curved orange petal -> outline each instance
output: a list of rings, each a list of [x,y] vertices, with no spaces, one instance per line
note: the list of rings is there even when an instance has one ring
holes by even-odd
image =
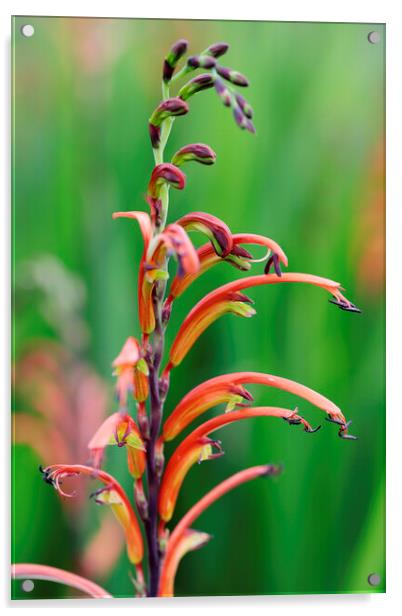
[[[81,475],[88,476],[99,481],[106,487],[94,492],[95,500],[100,503],[110,504],[113,512],[124,530],[129,560],[136,566],[142,561],[144,552],[142,535],[136,515],[124,490],[117,480],[111,475],[99,469],[84,465],[71,465],[55,464],[47,467],[42,471],[45,481],[53,485],[55,489],[65,497],[71,497],[75,494],[68,494],[61,489],[61,482],[67,477]]]
[[[305,399],[327,413],[331,417],[346,423],[346,420],[340,408],[327,398],[312,389],[289,379],[268,374],[255,372],[236,372],[216,377],[202,383],[190,391],[179,403],[164,423],[162,435],[165,441],[172,440],[192,421],[207,410],[221,403],[236,404],[252,399],[250,395],[242,386],[246,384],[259,384],[280,389]]]
[[[172,517],[179,491],[187,473],[197,460],[194,456],[190,456],[190,452],[196,452],[198,444],[212,432],[228,424],[245,419],[256,417],[278,417],[294,423],[300,423],[304,426],[306,431],[313,432],[308,422],[295,411],[277,407],[257,407],[247,408],[220,415],[204,423],[188,435],[176,449],[169,460],[162,479],[159,504],[159,514],[166,523]]]
[[[196,463],[212,459],[223,454],[220,448],[219,443],[205,437],[199,439],[195,439],[188,442],[188,446],[182,448],[176,459],[176,464],[172,465],[168,465],[162,479],[159,495],[158,508],[160,517],[166,522],[171,519],[179,492],[186,475],[192,466]],[[213,448],[217,447],[219,453],[213,454]]]
[[[197,279],[202,274],[216,264],[224,261],[236,265],[237,259],[231,262],[232,255],[230,254],[225,258],[221,257],[217,254],[209,242],[198,249],[198,253],[200,264],[199,270],[194,274],[188,274],[180,278],[177,276],[173,279],[170,290],[169,296],[167,300],[168,304],[183,293],[193,281]],[[278,256],[279,261],[287,268],[288,262],[287,256],[280,246],[273,240],[267,237],[256,234],[247,234],[233,234],[232,239],[234,248],[242,244],[251,245],[258,245],[266,247],[268,251],[270,251]],[[248,262],[250,265],[253,261],[250,254],[250,258],[243,258],[245,269]]]
[[[305,283],[320,287],[328,292],[338,301],[353,310],[354,306],[340,293],[340,283],[314,275],[301,273],[285,273],[280,277],[275,274],[268,274],[240,279],[226,284],[212,291],[196,304],[187,316],[181,326],[171,347],[167,372],[174,366],[180,363],[200,335],[216,317],[209,322],[205,327],[198,327],[200,319],[209,314],[216,312],[218,307],[232,294],[251,287],[270,284],[289,283]]]
[[[192,507],[176,526],[169,539],[165,556],[162,565],[158,595],[164,597],[173,596],[174,580],[184,537],[190,527],[197,518],[209,507],[217,500],[231,490],[244,483],[259,477],[279,474],[280,470],[279,466],[269,465],[263,465],[250,468],[239,472],[219,484],[209,492]]]

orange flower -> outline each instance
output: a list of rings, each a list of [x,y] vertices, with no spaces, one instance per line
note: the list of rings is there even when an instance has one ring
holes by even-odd
[[[233,312],[242,316],[252,316],[255,311],[244,314],[227,308],[228,304],[233,303],[233,297],[241,290],[256,286],[292,282],[302,282],[323,288],[332,295],[334,299],[330,300],[344,310],[355,312],[360,310],[340,293],[340,283],[324,278],[309,274],[297,273],[286,273],[279,277],[274,274],[255,276],[234,281],[222,286],[211,292],[196,304],[187,316],[182,324],[170,349],[169,362],[165,370],[165,378],[172,367],[179,364],[205,329],[224,313]]]
[[[181,449],[176,465],[168,465],[164,474],[159,494],[159,513],[161,517],[165,522],[170,520],[172,516],[179,491],[187,473],[194,464],[219,457],[224,454],[221,449],[219,441],[214,441],[205,437],[199,439],[195,439],[188,442],[188,446]],[[213,452],[216,447],[217,453]]]
[[[142,350],[137,340],[133,337],[129,337],[124,344],[122,349],[112,364],[114,369],[114,373],[117,377],[116,391],[120,406],[124,410],[127,406],[128,393],[132,391],[135,398],[138,402],[143,402],[148,396],[148,367],[146,362],[142,355]]]
[[[158,596],[169,597],[173,596],[174,590],[174,581],[178,565],[183,554],[183,549],[186,535],[194,521],[210,506],[217,500],[230,491],[243,483],[247,482],[259,477],[276,475],[280,473],[280,467],[273,465],[263,465],[250,468],[239,472],[219,484],[209,492],[192,507],[176,526],[168,541],[166,553],[162,565]]]
[[[144,332],[153,331],[155,323],[154,313],[152,303],[152,299],[150,295],[152,287],[146,284],[145,277],[146,272],[145,267],[147,257],[147,253],[149,248],[153,233],[151,219],[147,213],[138,211],[131,211],[129,212],[117,212],[113,214],[113,219],[122,218],[127,218],[136,220],[140,227],[144,242],[144,248],[139,268],[138,277],[138,313],[141,330]]]
[[[288,264],[287,256],[279,245],[273,240],[264,236],[255,234],[233,234],[232,239],[233,245],[230,253],[221,258],[209,243],[202,246],[198,249],[198,254],[200,263],[200,267],[197,273],[193,274],[188,274],[180,278],[177,276],[173,279],[169,295],[167,299],[167,304],[171,304],[174,299],[182,294],[194,280],[217,263],[224,261],[243,271],[249,270],[252,262],[259,262],[268,258],[265,256],[261,259],[253,259],[252,255],[242,248],[240,245],[260,245],[266,247],[271,258],[276,256],[277,264],[282,263],[286,268]]]
[[[191,212],[178,220],[177,224],[181,225],[184,229],[192,231],[198,231],[207,235],[216,254],[221,257],[225,257],[231,252],[233,245],[232,235],[228,226],[221,220],[213,215],[202,212]],[[193,276],[196,272],[192,274],[188,274]]]
[[[253,400],[252,395],[242,386],[246,384],[260,384],[280,389],[301,397],[323,410],[332,418],[346,424],[346,420],[341,410],[332,402],[320,394],[309,388],[294,381],[273,375],[255,372],[237,372],[216,377],[202,383],[190,391],[181,401],[165,421],[162,434],[163,440],[169,441],[174,438],[196,418],[209,409],[223,403],[227,404],[226,412],[231,410],[247,401]]]
[[[143,556],[143,541],[136,515],[124,490],[114,477],[103,471],[95,468],[83,465],[69,465],[55,464],[41,470],[45,481],[53,486],[63,497],[71,497],[75,494],[69,494],[62,490],[61,483],[65,478],[74,476],[83,475],[89,476],[103,483],[105,487],[95,492],[93,496],[98,504],[107,504],[111,506],[112,510],[124,531],[126,540],[128,556],[130,560],[133,564],[138,566],[142,560]]]
[[[94,465],[97,469],[100,465],[103,457],[105,447],[109,445],[126,446],[129,471],[135,479],[142,477],[145,470],[146,464],[145,446],[135,421],[127,414],[122,414],[118,412],[108,417],[102,424],[92,438],[88,445]]]
[[[206,422],[190,433],[176,449],[169,460],[162,479],[159,502],[159,515],[166,522],[170,520],[173,514],[178,494],[188,471],[198,459],[196,455],[197,449],[210,433],[226,425],[240,420],[263,416],[282,418],[291,424],[302,424],[306,432],[314,432],[309,423],[295,411],[276,407],[258,407],[254,408],[247,408],[220,415]],[[216,443],[216,441],[209,441],[209,443]]]

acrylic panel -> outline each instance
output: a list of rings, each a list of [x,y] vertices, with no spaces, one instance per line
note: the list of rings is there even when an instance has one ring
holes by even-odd
[[[12,597],[16,599],[94,597],[183,596],[385,592],[384,201],[384,24],[246,22],[30,17],[13,17],[13,302]]]

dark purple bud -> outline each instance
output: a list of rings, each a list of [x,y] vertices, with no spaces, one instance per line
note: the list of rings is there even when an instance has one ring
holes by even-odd
[[[188,43],[186,39],[180,39],[174,44],[166,57],[163,67],[163,79],[165,83],[169,82],[173,74],[175,68],[177,64],[180,59],[187,51]]]
[[[217,58],[223,55],[228,51],[229,47],[228,43],[222,42],[218,42],[211,45],[205,50],[205,54],[215,57],[213,58]]]
[[[219,75],[228,81],[235,85],[243,87],[248,87],[249,83],[247,79],[244,75],[239,72],[223,66],[217,65],[216,69]]]
[[[216,77],[215,82],[215,89],[222,101],[225,106],[229,107],[231,106],[232,96],[228,88],[227,88],[222,80]]]
[[[237,93],[236,93],[235,97],[238,104],[242,110],[245,116],[251,119],[253,116],[253,110],[251,106],[245,98],[241,95]]]
[[[215,67],[217,61],[213,57],[205,55],[195,55],[197,56],[192,56],[188,58],[187,63],[189,67],[194,68],[204,68],[209,69]]]
[[[211,75],[207,73],[202,73],[204,74],[199,75],[188,82],[183,86],[179,92],[178,96],[184,101],[194,94],[202,90],[210,88],[214,85],[215,78]]]

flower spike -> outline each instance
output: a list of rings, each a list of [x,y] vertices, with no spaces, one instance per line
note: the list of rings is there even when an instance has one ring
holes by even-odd
[[[180,521],[172,533],[168,541],[167,549],[162,566],[158,595],[162,597],[169,597],[173,595],[174,589],[174,581],[178,564],[180,559],[180,555],[183,538],[194,522],[203,512],[217,500],[231,490],[244,483],[260,477],[273,476],[277,475],[281,472],[281,468],[276,465],[263,465],[250,468],[239,472],[220,483],[195,504]]]
[[[202,212],[191,212],[178,220],[177,223],[178,224],[188,231],[198,231],[206,234],[210,240],[217,255],[224,258],[231,252],[233,245],[232,235],[228,226],[221,220],[213,215]]]
[[[340,408],[324,396],[305,386],[289,379],[268,374],[255,372],[237,372],[216,377],[202,383],[190,391],[179,403],[165,421],[162,434],[164,441],[171,441],[194,420],[209,409],[223,403],[228,404],[226,411],[231,410],[247,401],[253,401],[251,394],[243,386],[247,384],[259,384],[279,389],[291,393],[308,401],[328,414],[328,419],[337,423],[341,426],[346,425],[346,420]]]
[[[56,464],[43,469],[42,471],[47,481],[52,483],[56,490],[63,496],[68,497],[73,496],[66,493],[61,489],[60,484],[64,478],[72,476],[85,475],[93,478],[103,483],[105,487],[101,491],[96,493],[97,502],[104,504],[110,504],[112,510],[123,529],[125,533],[128,556],[131,562],[135,565],[139,565],[143,557],[143,541],[136,515],[124,490],[114,477],[103,471],[95,468],[83,465],[68,465]]]
[[[234,422],[256,417],[277,417],[302,424],[306,433],[314,431],[306,420],[294,411],[277,407],[252,407],[220,415],[202,424],[187,436],[177,448],[170,458],[163,476],[160,492],[159,507],[159,514],[166,523],[170,520],[173,514],[178,494],[182,484],[188,472],[197,460],[188,453],[196,450],[196,444],[207,437],[210,433],[224,426]]]
[[[331,280],[308,274],[296,273],[285,273],[281,277],[271,274],[246,278],[229,283],[213,291],[199,301],[186,317],[171,347],[167,372],[182,361],[195,342],[205,329],[221,315],[231,311],[222,309],[233,295],[244,289],[256,286],[289,282],[293,283],[301,282],[317,286],[322,288],[347,305],[352,305],[340,292],[340,284]],[[252,316],[248,314],[242,316]]]

